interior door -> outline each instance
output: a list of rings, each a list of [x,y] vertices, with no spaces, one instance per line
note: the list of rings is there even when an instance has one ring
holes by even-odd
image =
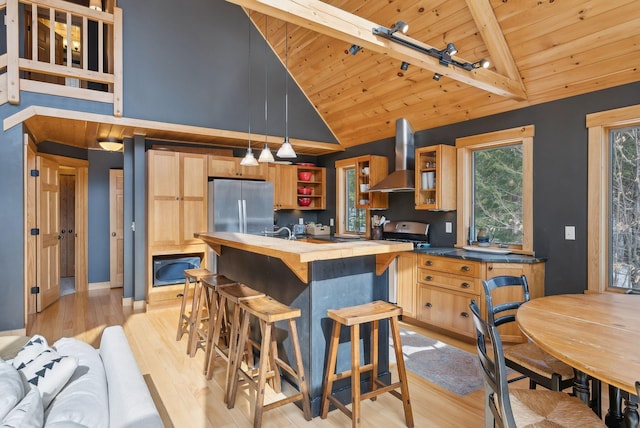
[[[36,240],[38,260],[36,282],[39,288],[36,305],[38,313],[59,299],[60,290],[59,280],[60,276],[59,266],[60,248],[59,193],[59,184],[58,163],[38,156],[36,161],[39,172],[36,187],[38,197],[37,210],[37,226],[39,230]]]
[[[111,234],[110,245],[110,288],[117,288],[123,286],[123,265],[124,257],[123,236],[124,228],[123,221],[124,185],[123,170],[118,170],[112,169],[110,172],[110,227]]]
[[[61,174],[59,175],[60,187],[59,185],[60,204],[60,235],[62,238],[60,242],[60,277],[75,277],[75,221],[75,183],[76,179],[75,175]]]

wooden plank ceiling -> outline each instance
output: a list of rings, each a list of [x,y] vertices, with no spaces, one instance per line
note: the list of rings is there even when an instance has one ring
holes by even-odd
[[[289,52],[287,64],[291,75],[341,144],[291,139],[297,153],[315,156],[394,136],[396,119],[405,117],[416,131],[468,120],[628,83],[640,80],[638,65],[640,54],[640,8],[637,0],[253,0],[226,0],[243,8],[283,63],[285,56],[285,22],[288,22]],[[36,141],[55,141],[96,149],[95,137],[106,136],[126,137],[138,133],[155,140],[184,141],[232,147],[246,147],[245,133],[110,117],[88,118],[70,117],[68,112],[51,112],[38,110],[23,118]],[[372,27],[389,27],[401,20],[409,24],[409,32],[401,37],[425,48],[443,49],[453,42],[459,51],[453,58],[463,62],[491,61],[491,68],[468,71],[444,66],[433,57],[372,34]],[[352,43],[364,47],[356,55],[348,53]],[[267,141],[275,146],[281,142],[281,137],[269,136]],[[405,72],[399,68],[403,60],[411,64]],[[444,76],[438,81],[432,79],[436,71]],[[265,30],[266,16],[270,16],[267,34]],[[255,135],[256,141],[263,141],[265,136]]]
[[[640,50],[640,8],[637,1],[629,0],[545,0],[324,0],[227,0],[243,7],[281,60],[285,58],[285,21],[288,21],[289,50],[288,65],[291,75],[345,148],[393,136],[396,118],[405,117],[417,131],[494,114],[628,83],[640,80],[637,60]],[[409,24],[408,39],[439,50],[454,42],[459,52],[453,57],[467,63],[487,59],[493,64],[488,70],[467,71],[439,65],[437,60],[372,34],[367,25],[390,27],[400,19]],[[355,55],[349,53],[350,44],[359,44],[363,49]],[[399,69],[403,60],[411,64],[406,72]],[[444,75],[439,81],[432,79],[436,70]],[[264,34],[266,13],[268,18],[268,34]]]

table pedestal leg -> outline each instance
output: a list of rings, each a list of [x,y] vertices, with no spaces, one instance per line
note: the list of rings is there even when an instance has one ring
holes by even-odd
[[[573,390],[575,396],[588,405],[590,404],[590,390],[588,381],[589,381],[588,376],[584,373],[574,368],[574,374],[575,374]]]
[[[605,422],[606,426],[610,428],[619,427],[621,422],[622,422],[623,416],[621,412],[621,408],[622,398],[620,389],[609,385],[609,409],[605,418]]]
[[[624,428],[636,428],[639,426],[638,401],[638,397],[630,394],[628,400],[625,400],[625,405],[624,416],[622,422],[620,426]]]

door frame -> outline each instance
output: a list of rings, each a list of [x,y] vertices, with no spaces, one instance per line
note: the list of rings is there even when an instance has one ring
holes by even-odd
[[[28,134],[24,134],[25,149],[24,154],[24,190],[25,194],[24,203],[24,215],[25,233],[24,242],[25,252],[24,277],[25,325],[28,326],[29,316],[36,313],[35,296],[30,293],[31,287],[35,285],[35,262],[36,264],[35,240],[30,234],[30,229],[33,222],[33,210],[36,205],[37,197],[35,190],[35,185],[31,186],[30,175],[30,170],[34,168],[35,162],[35,156],[40,156],[54,160],[61,166],[73,169],[76,177],[75,206],[76,215],[75,222],[75,228],[77,235],[75,253],[75,276],[76,292],[88,291],[88,274],[87,270],[88,254],[88,171],[89,165],[88,161],[50,154],[38,153],[37,146]]]

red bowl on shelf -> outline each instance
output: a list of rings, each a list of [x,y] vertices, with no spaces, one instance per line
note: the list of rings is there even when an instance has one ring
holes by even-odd
[[[310,181],[312,177],[312,172],[308,171],[302,171],[298,172],[298,177],[300,181]]]
[[[303,187],[299,187],[298,190],[298,194],[303,195],[311,195],[312,193],[313,188]]]
[[[301,206],[305,207],[310,205],[312,201],[312,199],[310,198],[298,198],[298,204]]]

